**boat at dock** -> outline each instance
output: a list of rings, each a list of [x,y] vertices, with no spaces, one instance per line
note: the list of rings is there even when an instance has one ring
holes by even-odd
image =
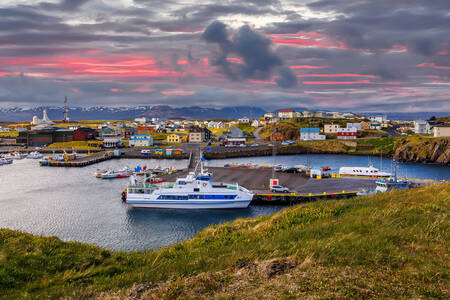
[[[13,153],[8,153],[3,156],[3,158],[7,159],[18,160],[23,159],[24,157],[21,153],[17,152],[11,152]]]
[[[391,177],[392,173],[380,171],[380,170],[376,168],[371,164],[369,164],[368,167],[342,167],[338,170],[340,175],[355,176],[361,176],[380,177]]]
[[[40,152],[34,151],[32,152],[30,152],[27,157],[27,159],[39,159],[43,158],[43,156]]]
[[[0,167],[1,165],[12,164],[13,162],[13,160],[11,159],[4,158],[0,158]]]
[[[106,179],[123,178],[130,177],[132,172],[131,171],[130,169],[126,168],[116,171],[110,169],[104,170],[98,170],[95,174],[95,175],[97,178]]]
[[[122,199],[133,207],[144,208],[188,209],[218,209],[247,208],[253,198],[253,193],[236,183],[235,184],[211,181],[213,174],[204,170],[202,161],[200,161],[201,168],[199,172],[190,172],[185,178],[177,178],[175,182],[166,182],[155,184],[155,178],[150,177],[138,182],[134,174],[130,179],[130,183],[122,195]]]

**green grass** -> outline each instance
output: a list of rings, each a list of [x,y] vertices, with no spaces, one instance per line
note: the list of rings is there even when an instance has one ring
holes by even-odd
[[[316,297],[325,298],[449,298],[449,251],[450,229],[449,225],[450,183],[422,188],[337,201],[321,201],[290,207],[272,215],[248,219],[240,219],[220,225],[210,226],[191,239],[157,251],[131,252],[117,252],[75,242],[63,242],[53,237],[40,237],[5,229],[0,229],[0,295],[6,298],[86,298],[101,295],[112,298],[113,293],[124,296],[134,283],[151,282],[163,282],[155,293],[167,298],[245,297],[260,298]],[[262,277],[258,272],[237,270],[235,266],[254,262],[259,265],[270,259],[290,259],[298,265],[287,274],[269,279]]]

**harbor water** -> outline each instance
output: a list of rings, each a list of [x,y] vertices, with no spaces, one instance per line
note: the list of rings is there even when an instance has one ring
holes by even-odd
[[[128,183],[128,179],[101,180],[94,177],[94,172],[99,168],[103,169],[110,167],[116,169],[128,166],[133,168],[137,165],[152,167],[156,166],[181,168],[186,167],[188,161],[172,160],[142,160],[132,159],[112,160],[82,168],[62,168],[40,167],[38,161],[25,159],[16,161],[11,165],[0,166],[0,228],[8,228],[46,236],[56,236],[66,241],[80,241],[115,250],[132,250],[157,249],[192,237],[199,231],[211,224],[218,224],[238,218],[251,217],[270,214],[283,208],[278,206],[251,206],[247,209],[231,210],[169,210],[135,209],[129,207],[121,201],[121,192]],[[340,166],[366,166],[368,161],[367,157],[357,156],[327,155],[294,155],[292,156],[262,157],[208,161],[209,166],[222,166],[227,163],[246,164],[250,163],[295,165],[307,163],[320,166],[327,166],[334,169]],[[450,168],[446,166],[411,164],[399,164],[399,174],[414,178],[445,179],[450,180]],[[390,159],[383,159],[383,170],[390,170],[391,163]],[[371,158],[376,168],[379,166],[379,158]]]

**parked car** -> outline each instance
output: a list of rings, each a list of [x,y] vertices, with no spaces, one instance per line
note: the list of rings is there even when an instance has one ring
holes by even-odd
[[[294,167],[292,167],[284,169],[284,172],[289,173],[299,173],[298,169]]]
[[[141,154],[146,155],[150,155],[151,154],[151,150],[145,149],[143,150],[141,150]]]
[[[285,141],[280,144],[282,145],[289,145],[289,143]]]
[[[268,144],[266,145],[270,147],[274,146],[272,143],[270,143]]]
[[[274,169],[275,172],[282,172],[283,171],[283,167],[281,166],[275,166]]]
[[[243,148],[248,146],[245,144],[241,144],[238,146]]]
[[[258,147],[260,145],[256,143],[257,144],[252,144],[251,147]]]
[[[271,187],[271,191],[273,192],[282,193],[288,193],[290,192],[289,188],[279,185],[274,185]]]

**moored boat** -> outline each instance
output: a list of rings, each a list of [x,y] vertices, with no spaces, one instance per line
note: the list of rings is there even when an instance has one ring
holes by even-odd
[[[339,175],[360,176],[381,177],[388,177],[392,176],[392,173],[380,171],[380,170],[376,168],[371,164],[369,164],[368,167],[341,167],[339,170]]]
[[[21,153],[17,152],[11,152],[13,153],[9,153],[3,156],[5,157],[3,158],[8,159],[19,160],[24,158],[24,157]]]
[[[36,151],[32,151],[34,152],[30,152],[27,157],[27,159],[38,159],[43,158],[43,156],[40,152]]]
[[[105,179],[124,178],[132,176],[131,175],[131,171],[127,168],[126,168],[116,171],[108,169],[109,170],[97,171],[98,172],[94,175],[98,178]]]
[[[199,173],[191,172],[184,178],[177,178],[175,182],[165,182],[156,184],[155,178],[147,178],[143,181],[138,182],[135,176],[131,176],[129,185],[122,195],[125,202],[133,207],[148,208],[194,209],[218,209],[245,208],[249,205],[253,198],[253,193],[238,184],[234,184],[219,182],[211,182],[213,174],[205,171],[201,162],[201,170]]]
[[[13,160],[11,159],[4,158],[0,158],[0,165],[11,164],[13,163]]]

